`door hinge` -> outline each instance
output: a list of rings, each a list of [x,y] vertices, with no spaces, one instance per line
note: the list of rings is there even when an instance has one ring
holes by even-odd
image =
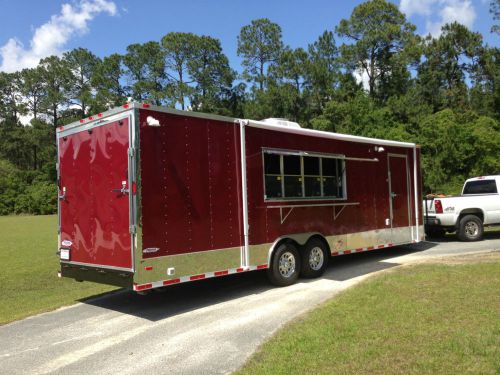
[[[131,234],[135,234],[136,232],[136,227],[135,225],[131,225],[130,228],[130,232]]]
[[[128,156],[133,157],[135,154],[135,149],[133,148],[128,148]]]

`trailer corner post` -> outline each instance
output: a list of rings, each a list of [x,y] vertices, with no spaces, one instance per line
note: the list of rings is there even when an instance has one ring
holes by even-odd
[[[418,193],[418,188],[419,184],[417,182],[417,154],[416,150],[417,146],[416,143],[413,148],[413,158],[414,164],[413,168],[414,182],[414,196],[415,204],[414,202],[415,209],[416,233],[416,242],[420,242],[419,223],[419,213],[418,204],[419,200]]]
[[[240,127],[240,148],[241,170],[242,201],[243,227],[244,242],[242,252],[242,267],[247,268],[249,267],[249,235],[248,214],[247,191],[247,180],[246,157],[245,127],[250,122],[247,120],[238,120]]]

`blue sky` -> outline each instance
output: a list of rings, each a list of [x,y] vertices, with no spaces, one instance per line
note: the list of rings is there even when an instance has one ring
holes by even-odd
[[[167,0],[64,0],[60,1],[14,0],[0,0],[0,70],[7,71],[36,64],[37,60],[47,54],[58,54],[76,47],[87,48],[102,57],[114,53],[124,53],[128,44],[159,39],[168,32],[179,31],[209,35],[220,39],[234,69],[240,70],[240,60],[236,55],[236,38],[241,28],[253,19],[266,17],[282,26],[284,43],[294,47],[305,47],[326,30],[333,30],[342,18],[348,18],[353,8],[362,1],[320,0],[297,1],[227,0],[212,1],[194,0],[173,1]],[[481,32],[488,44],[498,46],[499,36],[489,32],[493,21],[488,11],[489,1],[485,0],[393,0],[408,16],[408,20],[417,25],[418,34],[437,33],[441,24],[447,21],[459,20],[473,30]]]

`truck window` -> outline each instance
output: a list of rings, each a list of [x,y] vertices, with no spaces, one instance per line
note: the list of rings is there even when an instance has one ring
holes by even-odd
[[[466,183],[464,188],[463,195],[487,194],[497,194],[497,188],[495,180],[477,180],[475,181],[470,181]]]
[[[285,151],[273,150],[264,150],[263,155],[264,169],[265,199],[290,199],[294,200],[299,199],[343,199],[345,190],[344,184],[345,162],[340,158],[332,156],[320,155],[313,155],[309,153],[293,153]]]

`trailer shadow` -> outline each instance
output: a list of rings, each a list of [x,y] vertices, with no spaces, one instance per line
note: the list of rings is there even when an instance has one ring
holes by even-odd
[[[96,298],[80,302],[100,308],[135,316],[152,321],[157,321],[217,304],[255,294],[262,293],[275,287],[268,283],[264,270],[240,274],[170,286],[166,288],[152,291],[146,295],[140,295],[128,290],[123,290]],[[417,245],[396,247],[332,258],[328,269],[323,278],[340,282],[385,269],[397,266],[398,263],[387,261],[398,256],[420,252],[434,246],[432,243],[421,243]],[[307,283],[314,282],[314,279],[301,279],[300,282]]]

